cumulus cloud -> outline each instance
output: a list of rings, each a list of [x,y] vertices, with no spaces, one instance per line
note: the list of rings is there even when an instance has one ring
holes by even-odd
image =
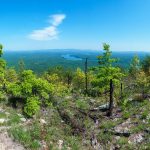
[[[50,25],[49,26],[42,29],[36,30],[33,31],[29,36],[30,39],[37,40],[42,40],[40,41],[44,40],[42,41],[46,40],[50,40],[57,39],[58,37],[59,32],[58,31],[57,27],[61,24],[66,17],[66,15],[64,14],[53,14],[55,15],[51,15],[49,21]]]

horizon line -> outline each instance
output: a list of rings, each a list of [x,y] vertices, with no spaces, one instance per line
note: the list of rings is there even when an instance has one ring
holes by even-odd
[[[24,52],[28,51],[26,52],[37,51],[44,51],[59,50],[70,50],[85,51],[94,51],[92,52],[96,51],[95,52],[101,51],[104,49],[85,49],[71,48],[52,48],[48,49],[30,49],[24,50],[26,49],[19,49],[21,50],[17,49],[19,50],[15,49],[17,50],[13,49],[15,50],[5,49],[4,51],[20,52],[24,51]],[[109,51],[116,52],[143,52],[150,53],[150,50],[111,50]]]

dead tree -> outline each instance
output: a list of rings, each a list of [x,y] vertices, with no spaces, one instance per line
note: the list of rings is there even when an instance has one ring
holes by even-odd
[[[120,89],[121,87],[120,91],[121,89],[120,94],[120,100],[122,100],[123,96],[123,84],[121,82],[121,86]]]
[[[87,63],[88,58],[86,58],[85,63],[85,94],[89,93],[88,92],[88,83],[87,70],[88,70]]]
[[[57,110],[59,114],[62,119],[63,120],[64,120],[66,124],[70,125],[72,128],[73,129],[75,130],[73,131],[80,132],[84,132],[85,130],[84,124],[83,123],[79,123],[78,119],[77,119],[74,117],[70,117],[68,113],[63,109],[57,108]]]
[[[113,84],[113,80],[111,78],[110,83],[110,98],[109,107],[108,111],[107,116],[111,116],[112,115],[113,107],[113,99],[114,89]]]
[[[71,75],[68,73],[67,76],[67,81],[68,89],[70,87],[72,79]]]

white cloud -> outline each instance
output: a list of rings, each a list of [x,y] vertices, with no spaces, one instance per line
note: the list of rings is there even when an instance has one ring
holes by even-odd
[[[39,40],[43,41],[46,40],[50,40],[57,39],[59,33],[57,28],[63,21],[66,17],[66,15],[64,14],[53,14],[55,15],[51,15],[50,18],[49,23],[50,21],[50,26],[44,28],[39,30],[34,30],[28,37],[31,39],[35,40]]]
[[[51,16],[50,17],[50,21],[51,19],[50,23],[51,22],[53,26],[57,26],[62,23],[62,22],[66,17],[66,15],[62,14],[56,14]]]
[[[49,40],[56,39],[58,34],[58,32],[55,26],[49,26],[51,27],[47,27],[43,29],[39,30],[34,30],[29,36],[29,38],[36,40]]]

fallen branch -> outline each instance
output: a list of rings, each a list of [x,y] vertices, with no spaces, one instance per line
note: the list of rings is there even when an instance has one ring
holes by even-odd
[[[83,132],[85,131],[83,123],[82,125],[78,123],[78,122],[75,118],[71,118],[65,110],[61,109],[57,108],[59,109],[57,109],[59,114],[62,119],[63,120],[64,120],[66,124],[69,124],[72,128],[76,130],[76,131]]]
[[[104,133],[108,133],[118,136],[120,136],[128,137],[132,134],[129,132],[119,132],[107,130],[105,130]]]

